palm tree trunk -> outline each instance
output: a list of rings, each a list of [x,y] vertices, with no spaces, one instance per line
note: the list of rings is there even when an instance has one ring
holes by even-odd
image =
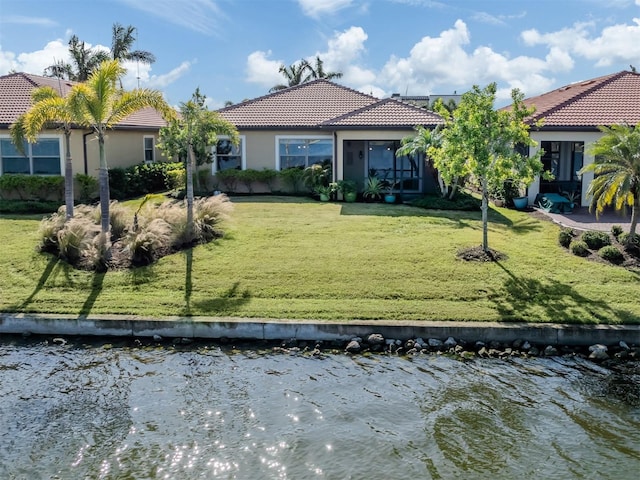
[[[483,178],[481,183],[482,187],[482,200],[481,209],[482,213],[483,235],[483,240],[482,247],[484,252],[489,252],[488,239],[488,196],[487,179]]]
[[[630,228],[629,232],[631,240],[635,235],[636,229],[638,222],[640,214],[640,194],[634,196],[634,203],[632,207],[632,211]]]
[[[194,200],[193,177],[193,153],[190,138],[188,141],[188,155],[186,165],[186,190],[187,212],[187,221],[188,237],[190,241],[193,239],[193,204]]]
[[[65,162],[65,197],[66,221],[73,217],[74,213],[74,203],[73,180],[72,157],[70,147],[70,138],[71,134],[70,130],[65,130],[65,147],[66,151]]]
[[[109,215],[110,199],[108,169],[106,159],[104,143],[104,136],[102,132],[98,132],[99,154],[100,159],[99,178],[99,188],[101,212],[101,230],[104,235],[108,234],[110,225],[110,215]]]

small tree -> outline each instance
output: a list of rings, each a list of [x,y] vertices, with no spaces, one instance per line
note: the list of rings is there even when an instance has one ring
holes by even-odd
[[[524,96],[518,89],[513,89],[511,95],[513,103],[510,109],[495,111],[494,106],[497,85],[493,83],[482,89],[475,85],[470,92],[464,94],[458,107],[450,115],[445,112],[438,112],[446,119],[439,145],[429,147],[428,152],[446,183],[450,185],[457,179],[468,175],[480,189],[482,197],[483,251],[488,252],[488,186],[511,178],[528,185],[542,172],[543,166],[540,160],[541,152],[532,157],[522,153],[520,146],[531,146],[536,144],[529,136],[529,127],[523,120],[533,114],[534,109],[526,107],[523,102]]]
[[[613,205],[616,210],[620,210],[630,206],[632,210],[629,238],[634,239],[640,213],[640,123],[634,127],[627,125],[616,125],[609,127],[602,126],[598,128],[605,134],[588,149],[596,156],[594,162],[582,168],[580,173],[593,172],[596,176],[589,186],[587,192],[587,197],[591,197],[590,210],[595,207],[596,215],[600,215],[606,206]]]
[[[186,183],[187,217],[188,229],[193,233],[193,210],[194,192],[193,183],[194,159],[198,158],[202,161],[210,160],[210,149],[212,145],[216,145],[218,135],[228,136],[233,144],[237,145],[239,141],[238,131],[235,126],[222,118],[215,112],[208,110],[205,104],[206,97],[200,94],[199,88],[195,90],[191,100],[180,105],[180,118],[169,123],[168,127],[161,129],[159,147],[170,156],[176,155],[181,159],[186,159]]]

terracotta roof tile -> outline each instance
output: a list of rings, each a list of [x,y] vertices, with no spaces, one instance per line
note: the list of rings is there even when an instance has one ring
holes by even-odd
[[[614,124],[627,123],[634,125],[640,123],[640,74],[626,71],[620,72],[568,85],[539,96],[529,98],[525,100],[525,104],[536,106],[536,112],[531,122],[543,119],[543,128],[594,127],[601,125],[609,126]]]
[[[245,102],[218,110],[221,116],[241,129],[246,128],[275,128],[282,127],[293,128],[297,127],[306,128],[317,127],[324,122],[377,102],[376,98],[326,80],[320,79],[289,88]]]
[[[407,128],[412,128],[417,125],[430,126],[435,126],[444,122],[440,116],[432,112],[392,99],[384,99],[377,102],[323,123],[322,126],[364,128],[370,127]]]
[[[22,114],[26,112],[31,106],[31,91],[36,87],[49,86],[62,95],[66,95],[75,83],[70,81],[24,73],[15,73],[0,77],[0,125],[11,125]],[[155,109],[145,109],[133,114],[119,124],[118,126],[124,128],[158,128],[167,124]]]

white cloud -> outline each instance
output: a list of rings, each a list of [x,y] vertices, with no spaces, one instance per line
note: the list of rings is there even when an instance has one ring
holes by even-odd
[[[313,18],[317,18],[324,14],[333,14],[352,5],[353,1],[351,0],[297,0],[300,6],[305,15]]]
[[[31,52],[15,54],[14,52],[4,51],[0,45],[0,74],[5,74],[12,70],[34,74],[42,75],[45,69],[59,60],[68,61],[68,45],[59,39],[47,43],[43,49]]]
[[[151,74],[152,66],[134,62],[124,62],[123,65],[127,69],[127,73],[123,78],[123,85],[125,89],[142,88],[163,89],[175,82],[189,72],[193,63],[188,61],[183,61],[179,66],[164,74],[154,75]]]
[[[545,45],[552,49],[556,48],[573,55],[581,57],[594,62],[596,66],[607,66],[617,63],[627,63],[636,61],[640,56],[640,18],[633,18],[633,24],[619,24],[606,27],[596,36],[590,35],[595,26],[593,23],[577,23],[572,27],[549,33],[541,33],[534,29],[522,32],[521,36],[526,45]],[[637,4],[640,0],[636,0]]]
[[[213,0],[155,0],[151,1],[129,0],[117,0],[128,6],[158,17],[166,21],[197,32],[209,35],[215,33],[217,27],[226,16],[224,13]]]
[[[246,81],[270,88],[285,81],[284,77],[279,72],[279,68],[284,62],[277,60],[271,60],[268,58],[272,52],[255,51],[248,56],[247,61],[247,74]]]

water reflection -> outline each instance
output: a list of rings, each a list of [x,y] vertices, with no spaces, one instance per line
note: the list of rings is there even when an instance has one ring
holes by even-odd
[[[640,404],[635,396],[640,387],[640,370],[633,364],[624,372],[612,371],[586,361],[565,358],[461,361],[444,357],[423,355],[408,359],[388,356],[350,357],[339,354],[318,358],[207,346],[178,347],[89,345],[73,342],[63,346],[32,342],[25,344],[9,341],[0,346],[0,478],[168,478],[288,478],[360,479],[415,478],[632,478],[640,468]]]

